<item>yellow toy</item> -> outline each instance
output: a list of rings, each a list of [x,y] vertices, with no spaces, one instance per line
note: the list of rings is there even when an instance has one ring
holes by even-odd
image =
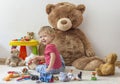
[[[117,59],[117,55],[115,53],[111,53],[111,54],[107,56],[105,61],[107,62],[105,64],[101,64],[99,68],[96,68],[96,71],[97,75],[102,76],[114,75],[115,73],[115,63]]]
[[[5,81],[9,81],[13,78],[16,78],[20,76],[19,74],[15,73],[10,73],[5,77],[4,78]]]

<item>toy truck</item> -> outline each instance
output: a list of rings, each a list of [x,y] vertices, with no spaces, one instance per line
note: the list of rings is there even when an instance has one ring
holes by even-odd
[[[53,74],[45,72],[41,72],[43,73],[40,73],[40,78],[41,82],[53,82]]]

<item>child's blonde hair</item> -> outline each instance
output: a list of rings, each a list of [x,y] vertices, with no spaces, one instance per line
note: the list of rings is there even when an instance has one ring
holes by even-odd
[[[43,32],[49,34],[50,35],[54,35],[55,33],[54,29],[49,26],[45,26],[41,27],[38,33],[39,36],[41,32],[42,34]]]

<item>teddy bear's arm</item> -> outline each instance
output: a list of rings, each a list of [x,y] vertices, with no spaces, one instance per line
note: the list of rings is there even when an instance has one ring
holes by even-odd
[[[7,58],[5,62],[6,65],[9,65],[10,61],[10,58]]]
[[[79,28],[76,33],[77,33],[84,45],[85,51],[86,56],[95,56],[95,53],[92,47],[91,46],[91,45],[86,36]],[[78,32],[79,32],[79,33],[78,34]]]

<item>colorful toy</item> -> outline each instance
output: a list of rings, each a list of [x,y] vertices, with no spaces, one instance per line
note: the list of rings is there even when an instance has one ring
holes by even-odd
[[[29,80],[30,80],[30,76],[29,75],[27,76],[28,75],[23,75],[23,76],[18,78],[17,81]]]
[[[11,52],[11,56],[7,58],[6,63],[4,63],[13,67],[20,66],[24,66],[25,65],[25,61],[20,58],[19,57],[19,53],[18,49],[12,49]]]
[[[54,81],[53,76],[53,74],[45,72],[41,72],[43,73],[40,73],[40,78],[39,79],[43,82],[53,82]]]
[[[68,73],[62,72],[60,72],[59,76],[59,80],[63,82],[67,82],[71,80],[69,78],[67,74]]]
[[[91,80],[97,80],[96,76],[96,72],[92,72]]]
[[[12,71],[8,72],[8,75],[5,77],[4,78],[5,81],[9,81],[13,78],[16,78],[20,76],[19,73]]]
[[[71,71],[67,73],[68,78],[71,80],[75,80],[75,77],[73,73],[73,70],[69,70]]]
[[[22,74],[25,74],[23,75],[28,74],[29,74],[28,71],[28,69],[27,68],[23,68],[22,70]]]
[[[24,61],[27,56],[27,53],[26,46],[31,46],[32,50],[32,52],[35,56],[36,55],[38,54],[37,45],[40,43],[36,40],[32,39],[29,41],[11,41],[9,44],[12,46],[20,46],[20,52],[19,57],[23,59]]]
[[[115,63],[117,59],[117,54],[113,53],[111,53],[111,54],[107,56],[105,62],[106,60],[106,63],[99,66],[101,67],[97,68],[96,69],[97,75],[101,76],[105,76],[114,75],[115,73]]]

